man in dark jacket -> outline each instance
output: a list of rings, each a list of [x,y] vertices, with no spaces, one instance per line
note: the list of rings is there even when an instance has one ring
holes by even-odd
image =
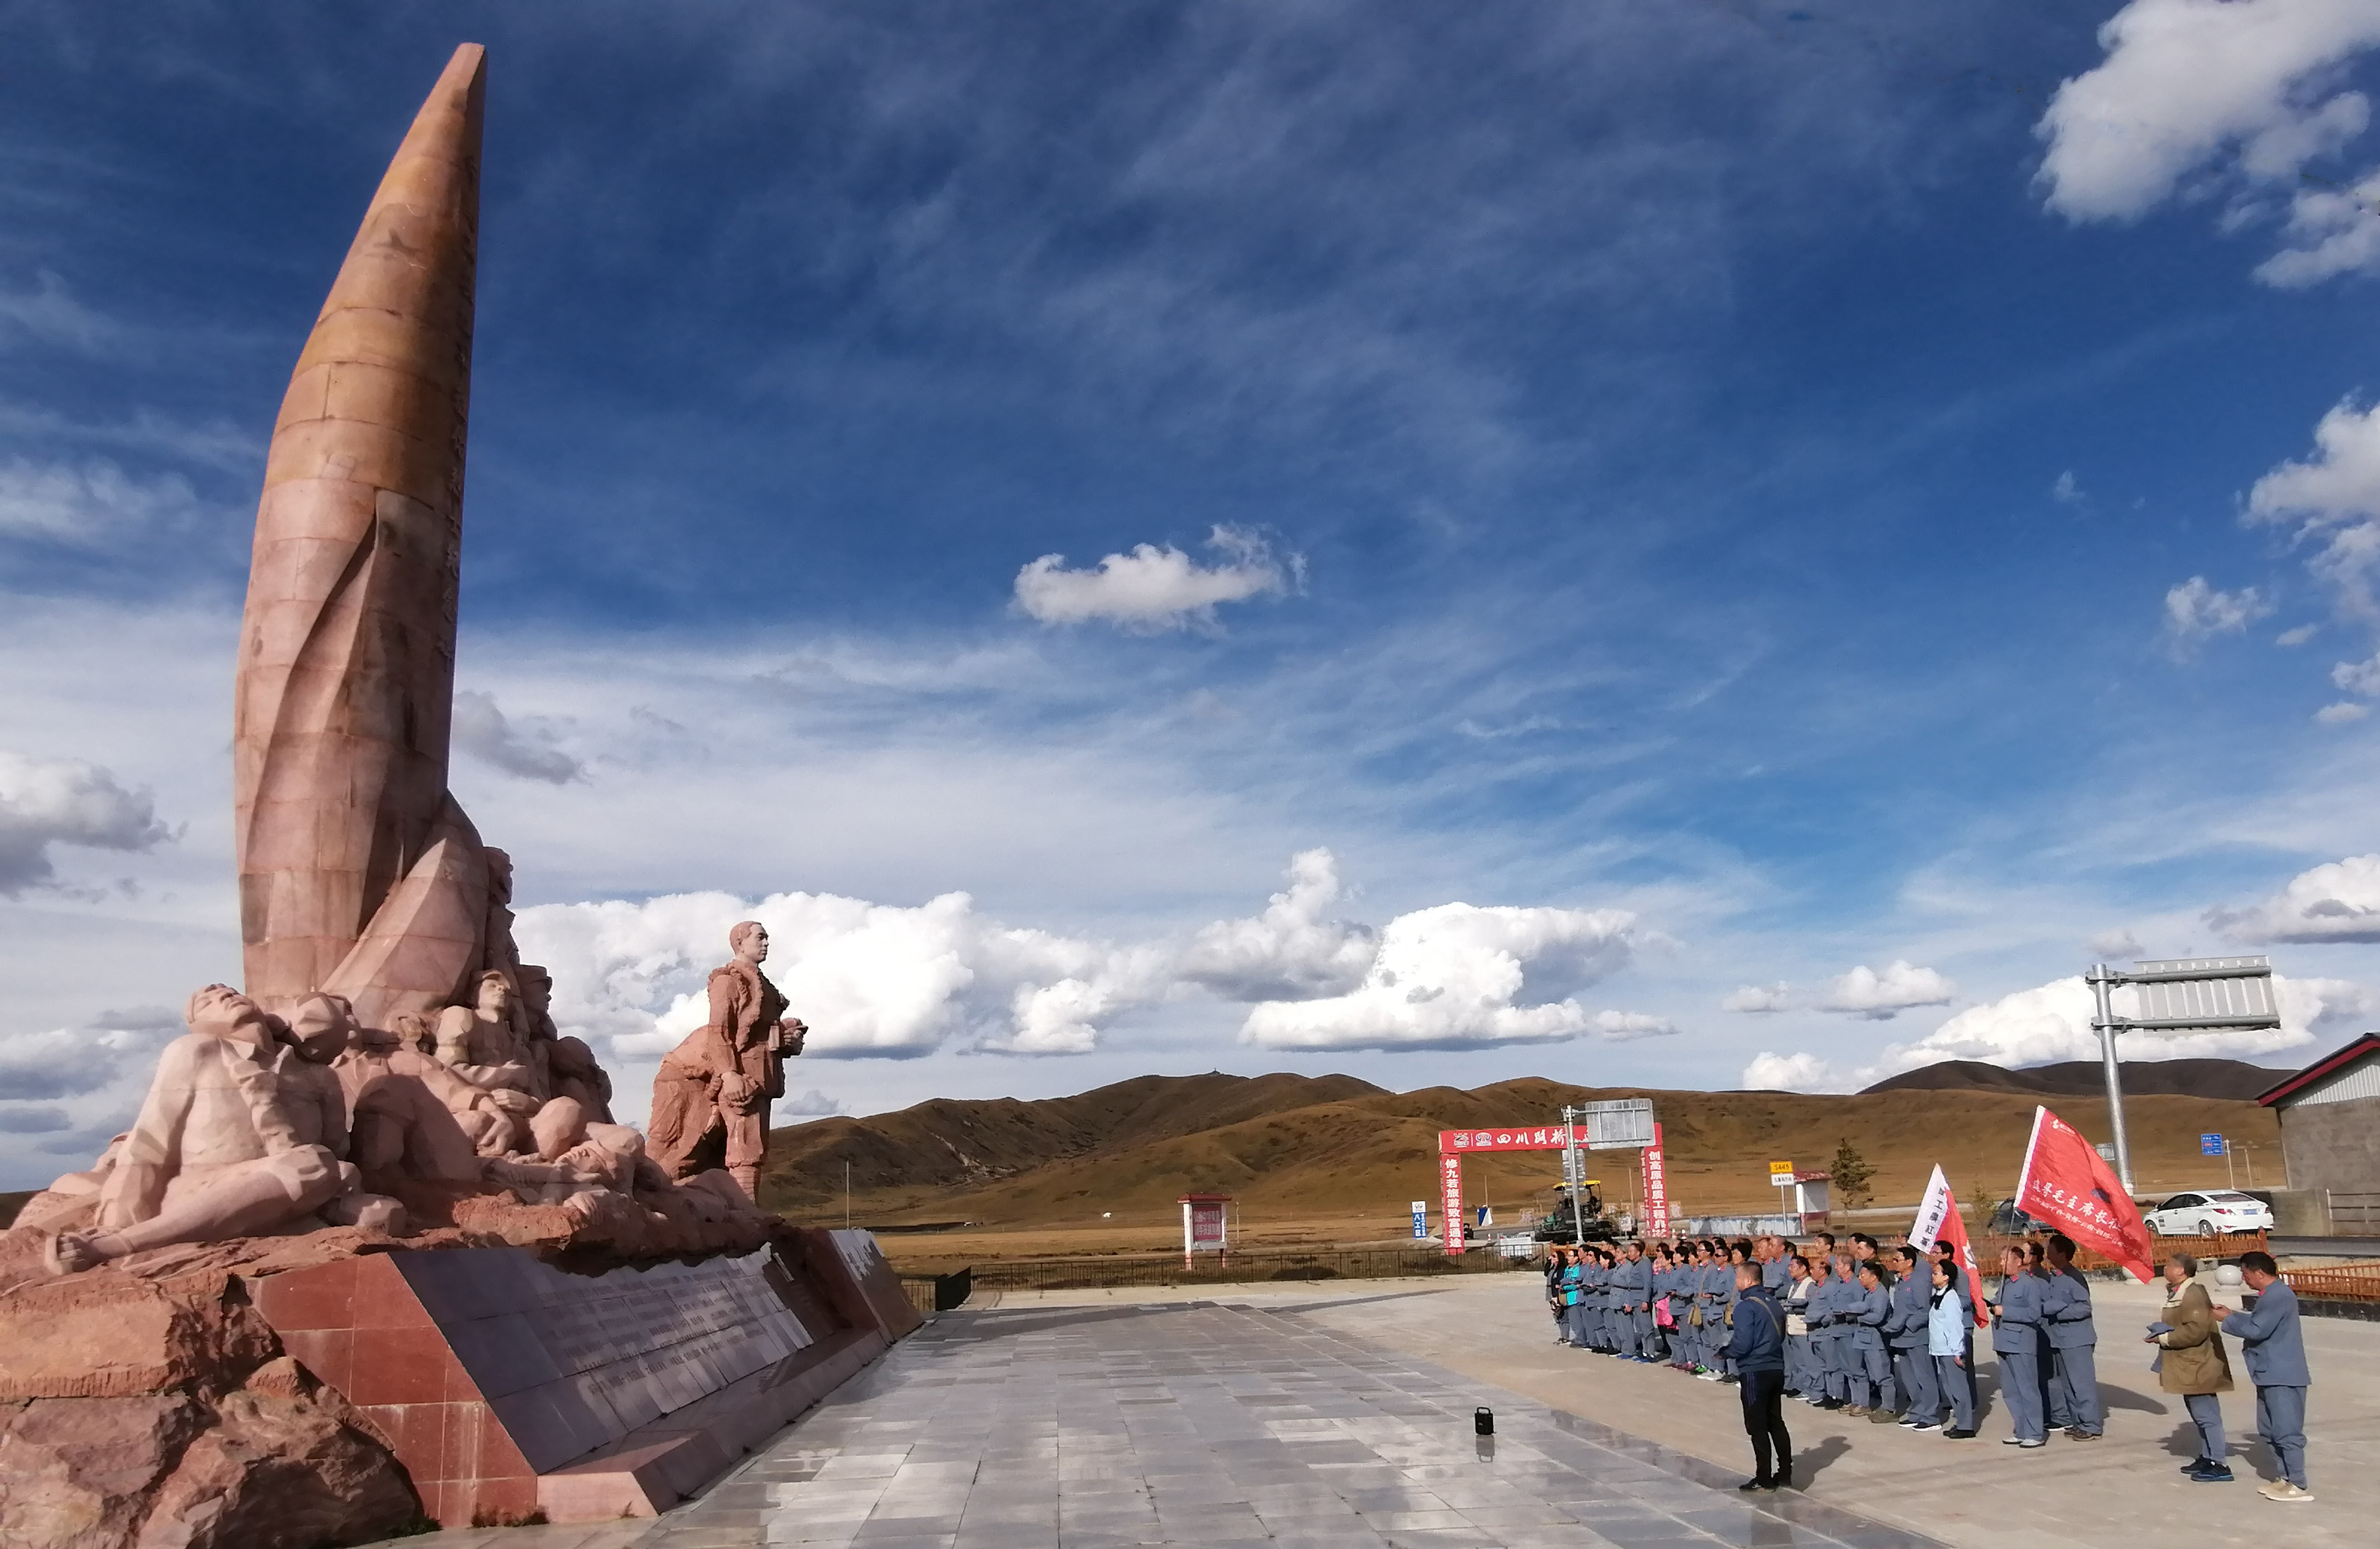
[[[1780,1410],[1784,1375],[1784,1333],[1786,1315],[1770,1290],[1762,1285],[1758,1266],[1744,1263],[1734,1267],[1735,1299],[1732,1334],[1724,1350],[1736,1368],[1746,1432],[1753,1445],[1755,1475],[1739,1489],[1774,1491],[1791,1484],[1791,1444]]]

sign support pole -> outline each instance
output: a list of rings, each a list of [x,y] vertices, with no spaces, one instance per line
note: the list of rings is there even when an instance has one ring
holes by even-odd
[[[2118,1174],[2128,1194],[2134,1187],[2123,1107],[2119,1063],[2116,1043],[2118,1031],[2112,1017],[2109,990],[2114,975],[2105,963],[2095,965],[2087,976],[2093,987],[2095,1001],[2095,1028],[2102,1043],[2104,1072]]]

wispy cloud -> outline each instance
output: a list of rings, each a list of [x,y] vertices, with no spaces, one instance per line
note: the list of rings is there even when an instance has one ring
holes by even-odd
[[[2270,615],[2275,606],[2264,593],[2252,587],[2228,593],[2215,588],[2201,575],[2169,588],[2165,599],[2164,634],[2168,650],[2179,659],[2188,659],[2199,646],[2216,635],[2243,634],[2249,624]]]

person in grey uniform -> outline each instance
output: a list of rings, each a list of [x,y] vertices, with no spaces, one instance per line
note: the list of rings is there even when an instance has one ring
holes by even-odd
[[[1625,1245],[1621,1261],[1613,1268],[1609,1281],[1615,1314],[1616,1352],[1622,1358],[1642,1361],[1647,1358],[1643,1353],[1650,1333],[1650,1266],[1643,1260],[1641,1244],[1632,1241]]]
[[[1598,1250],[1593,1289],[1594,1322],[1591,1330],[1594,1350],[1608,1355],[1618,1355],[1621,1342],[1619,1328],[1620,1318],[1615,1308],[1612,1277],[1618,1265],[1618,1255],[1608,1249]]]
[[[1889,1256],[1898,1277],[1889,1292],[1890,1309],[1883,1328],[1903,1407],[1899,1424],[1913,1430],[1929,1430],[1938,1426],[1941,1401],[1929,1347],[1929,1321],[1933,1286],[1918,1270],[1916,1251],[1904,1245],[1891,1250]]]
[[[1581,1267],[1574,1320],[1576,1330],[1574,1342],[1578,1348],[1591,1351],[1599,1348],[1602,1317],[1599,1303],[1604,1271],[1599,1252],[1592,1248],[1582,1248],[1579,1260]]]
[[[1678,1243],[1678,1365],[1698,1374],[1702,1369],[1702,1343],[1706,1338],[1702,1303],[1702,1273],[1711,1266],[1711,1249],[1699,1242]]]
[[[2040,1332],[2044,1282],[2031,1274],[2023,1250],[2012,1246],[2002,1253],[2003,1277],[1998,1298],[1991,1302],[1993,1346],[1999,1368],[1999,1393],[2011,1416],[2012,1433],[2003,1443],[2034,1449],[2046,1446],[2046,1427],[2038,1370],[2041,1349]]]
[[[1806,1260],[1797,1253],[1787,1257],[1788,1281],[1777,1300],[1787,1314],[1785,1396],[1802,1398],[1809,1395],[1815,1363],[1807,1321],[1807,1301],[1815,1289]]]
[[[1658,1361],[1675,1364],[1677,1345],[1675,1287],[1675,1263],[1667,1243],[1657,1243],[1649,1260],[1648,1294],[1655,1305],[1654,1347],[1645,1353]]]
[[[1749,1265],[1749,1254],[1740,1243],[1715,1255],[1713,1271],[1707,1279],[1711,1296],[1711,1310],[1706,1315],[1708,1361],[1707,1381],[1734,1382],[1733,1359],[1727,1353],[1732,1342],[1732,1317],[1740,1286],[1735,1270]]]
[[[1936,1402],[1925,1417],[1938,1422],[1941,1405],[1946,1398],[1952,1410],[1952,1424],[1942,1433],[1949,1439],[1973,1439],[1976,1434],[1970,1367],[1973,1316],[1971,1305],[1966,1301],[1961,1268],[1945,1259],[1935,1261],[1930,1267],[1931,1286],[1927,1301],[1927,1352],[1936,1375]]]
[[[1780,1239],[1769,1235],[1759,1240],[1761,1284],[1774,1294],[1781,1294],[1791,1283],[1789,1247]]]
[[[2078,1440],[2098,1439],[2104,1433],[2105,1414],[2095,1378],[2095,1334],[2089,1285],[2073,1263],[2075,1246],[2070,1238],[2061,1233],[2050,1236],[2046,1246],[2046,1265],[2049,1274],[2044,1298],[2044,1328],[2055,1362],[2052,1388],[2052,1418],[2062,1410],[2068,1417],[2067,1436]]]
[[[1859,1281],[1856,1258],[1847,1250],[1835,1255],[1835,1291],[1830,1305],[1828,1326],[1834,1346],[1834,1363],[1829,1384],[1829,1398],[1839,1400],[1833,1408],[1864,1410],[1864,1362],[1856,1347],[1855,1332],[1864,1294]]]
[[[1835,1338],[1832,1325],[1838,1285],[1831,1260],[1821,1253],[1812,1263],[1812,1289],[1803,1312],[1810,1333],[1811,1353],[1816,1386],[1804,1396],[1816,1407],[1830,1409],[1841,1407],[1836,1394]]]
[[[1724,1322],[1725,1295],[1721,1288],[1723,1280],[1731,1285],[1731,1272],[1728,1267],[1724,1250],[1705,1241],[1697,1254],[1696,1305],[1700,1314],[1697,1377],[1713,1381],[1719,1380],[1723,1348],[1730,1337]]]
[[[2239,1263],[2244,1278],[2258,1298],[2254,1310],[2231,1313],[2222,1320],[2221,1331],[2240,1340],[2244,1363],[2256,1389],[2258,1433],[2275,1455],[2283,1477],[2259,1489],[2267,1499],[2292,1503],[2313,1498],[2306,1478],[2304,1417],[2310,1374],[2305,1353],[2297,1296],[2279,1276],[2276,1260],[2262,1251],[2244,1253]]]
[[[1882,1328],[1890,1313],[1890,1299],[1883,1286],[1877,1265],[1872,1260],[1857,1266],[1858,1300],[1851,1305],[1849,1378],[1853,1402],[1846,1412],[1854,1416],[1888,1415],[1889,1357]]]

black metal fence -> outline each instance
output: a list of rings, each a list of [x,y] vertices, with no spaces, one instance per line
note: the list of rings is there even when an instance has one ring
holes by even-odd
[[[964,1305],[972,1294],[974,1271],[970,1265],[946,1275],[909,1274],[899,1277],[905,1291],[915,1308],[921,1313],[945,1312]]]
[[[1450,1256],[1441,1250],[1323,1249],[1200,1255],[1187,1267],[1180,1255],[1147,1256],[1107,1255],[1072,1259],[1025,1259],[976,1264],[972,1268],[972,1288],[985,1290],[1028,1291],[1129,1287],[1164,1287],[1420,1277],[1535,1270],[1535,1260],[1505,1258],[1491,1250]]]

